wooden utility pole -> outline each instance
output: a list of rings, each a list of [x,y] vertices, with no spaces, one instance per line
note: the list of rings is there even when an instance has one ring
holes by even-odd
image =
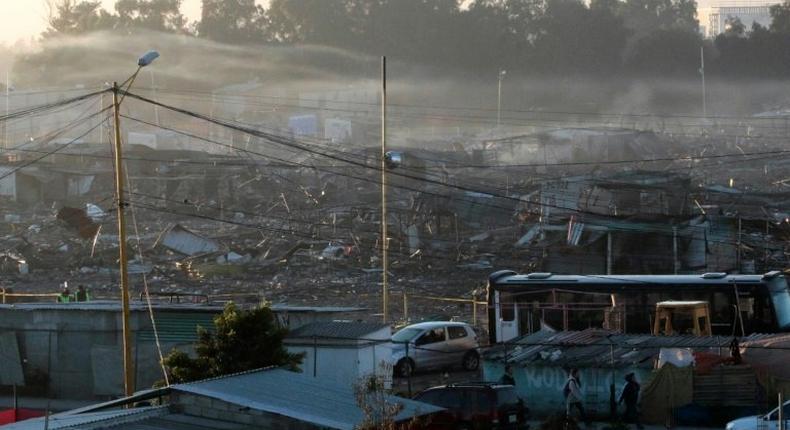
[[[124,392],[127,397],[134,393],[134,364],[132,360],[130,325],[130,308],[128,274],[128,259],[126,253],[126,235],[125,216],[124,212],[126,204],[124,200],[123,167],[122,163],[119,100],[118,96],[119,88],[117,82],[113,82],[113,97],[114,135],[115,158],[115,176],[117,200],[117,213],[119,237],[119,265],[121,285],[122,307],[123,353],[124,385]]]
[[[389,321],[388,301],[389,303],[388,268],[387,211],[387,192],[386,127],[386,57],[382,55],[381,62],[381,235],[382,257],[382,290],[383,321],[386,325]]]

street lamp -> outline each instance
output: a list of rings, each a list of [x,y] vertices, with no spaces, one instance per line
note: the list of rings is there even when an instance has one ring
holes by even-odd
[[[126,250],[125,206],[124,197],[123,169],[121,147],[120,116],[120,104],[123,99],[119,99],[119,85],[114,81],[112,86],[113,98],[114,134],[115,158],[115,180],[117,199],[117,213],[119,237],[119,267],[121,284],[122,306],[123,354],[124,378],[124,392],[127,397],[134,393],[134,363],[132,362],[131,347],[129,291],[128,274],[128,261]],[[149,65],[160,55],[155,51],[149,51],[138,59],[138,67],[136,72],[123,83],[128,82],[127,90],[130,88],[140,70],[144,67]]]
[[[498,84],[497,107],[497,127],[499,127],[501,119],[501,96],[502,82],[506,74],[506,70],[500,70],[498,74]]]

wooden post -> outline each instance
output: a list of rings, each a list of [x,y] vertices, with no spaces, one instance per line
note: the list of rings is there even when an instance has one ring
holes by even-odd
[[[382,293],[383,321],[386,325],[389,321],[388,300],[389,291],[388,280],[388,251],[387,228],[387,199],[386,194],[387,190],[386,139],[386,57],[382,57],[381,60],[381,218],[382,264]]]
[[[123,356],[124,390],[126,396],[130,396],[134,393],[133,364],[131,353],[130,314],[128,275],[128,259],[126,253],[125,203],[124,199],[123,164],[121,149],[120,117],[118,96],[119,88],[115,81],[112,88],[113,92],[114,138],[115,154],[115,176],[117,200],[117,214],[119,237],[119,263],[122,303]]]

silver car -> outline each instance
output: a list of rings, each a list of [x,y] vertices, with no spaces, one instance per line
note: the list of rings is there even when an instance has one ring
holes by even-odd
[[[421,370],[437,369],[460,366],[466,370],[477,370],[480,361],[478,336],[470,325],[465,323],[441,321],[442,322],[426,322],[410,325],[398,331],[392,336],[393,348],[393,361],[395,365],[395,374],[399,376],[408,376],[416,370]]]

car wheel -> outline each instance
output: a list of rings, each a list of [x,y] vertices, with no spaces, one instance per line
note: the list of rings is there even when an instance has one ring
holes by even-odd
[[[471,371],[477,370],[479,366],[480,358],[476,351],[469,351],[463,356],[462,366],[464,370]]]
[[[412,360],[407,358],[399,360],[395,368],[396,370],[396,374],[401,377],[408,377],[412,375],[414,371],[414,364]]]

